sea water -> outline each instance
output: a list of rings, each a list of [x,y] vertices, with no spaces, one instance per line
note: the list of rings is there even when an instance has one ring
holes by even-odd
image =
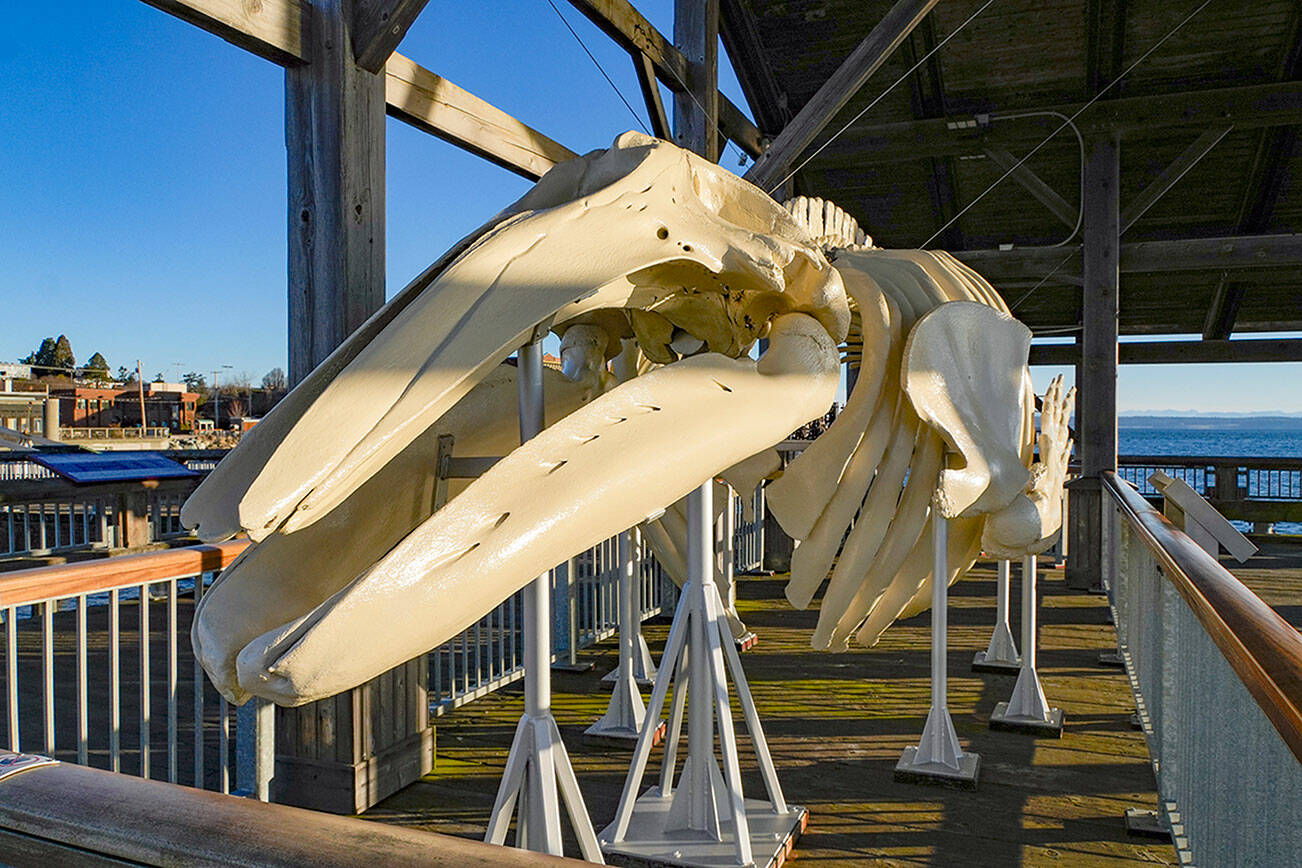
[[[1184,429],[1133,427],[1120,427],[1118,431],[1118,451],[1124,463],[1124,456],[1243,457],[1302,458],[1302,430],[1272,430],[1234,429],[1210,427],[1203,429]],[[1275,532],[1286,534],[1302,534],[1302,524],[1281,522],[1275,525]],[[1234,525],[1244,532],[1251,528],[1248,523],[1235,521]]]
[[[1228,457],[1259,457],[1302,458],[1302,431],[1286,430],[1242,430],[1139,428],[1121,427],[1118,432],[1119,436],[1118,451],[1120,455]]]

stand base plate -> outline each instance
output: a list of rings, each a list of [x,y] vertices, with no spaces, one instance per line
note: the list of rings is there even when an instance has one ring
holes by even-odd
[[[905,748],[894,770],[894,780],[898,782],[938,785],[962,789],[976,789],[979,775],[980,755],[973,753],[964,753],[959,760],[961,766],[956,770],[940,763],[917,764],[913,761],[917,753],[917,746],[910,746]]]
[[[618,680],[618,668],[612,670],[602,677],[601,682],[602,686],[608,689],[612,689]],[[653,688],[655,682],[654,678],[645,678],[635,677],[634,682],[639,688],[649,689]]]
[[[1171,833],[1162,820],[1157,811],[1132,808],[1127,808],[1124,815],[1125,826],[1128,834],[1164,839],[1170,841]]]
[[[1050,708],[1047,721],[1033,717],[1007,714],[1008,702],[999,702],[990,718],[989,725],[991,730],[1014,732],[1045,737],[1062,738],[1064,712],[1059,708]]]
[[[734,640],[738,651],[744,653],[753,649],[758,643],[759,639],[757,635],[752,632],[749,632],[740,638]]]
[[[594,663],[591,662],[577,661],[573,663],[559,661],[551,664],[550,670],[571,673],[582,673],[590,671],[594,668]]]
[[[700,833],[664,830],[672,798],[661,797],[659,786],[650,789],[636,800],[626,836],[618,843],[609,842],[614,830],[610,825],[597,835],[608,864],[650,868],[692,866],[707,868],[736,868],[737,863],[734,824],[720,816],[722,842]],[[788,805],[788,814],[774,814],[769,801],[746,799],[745,805],[751,840],[753,864],[757,868],[777,868],[789,857],[795,842],[807,827],[808,813],[804,807]]]
[[[1101,666],[1124,668],[1125,664],[1124,659],[1120,653],[1115,651],[1101,652],[1098,656],[1098,664]]]
[[[1015,675],[1020,671],[1021,665],[1020,657],[1013,661],[1005,661],[997,660],[987,661],[985,651],[978,651],[974,656],[971,668],[975,672],[983,672],[1001,674],[1011,674]]]
[[[602,731],[594,731],[598,724],[593,724],[583,733],[582,742],[585,746],[611,747],[631,750],[635,748],[641,731],[634,729],[609,729]],[[666,722],[661,720],[654,733],[652,739],[652,748],[656,747],[663,741],[666,731]]]

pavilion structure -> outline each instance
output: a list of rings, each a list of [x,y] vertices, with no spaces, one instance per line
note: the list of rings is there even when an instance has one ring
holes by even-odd
[[[626,0],[571,0],[572,5],[630,53],[654,133],[716,160],[728,141],[755,160],[745,176],[778,198],[806,194],[836,201],[882,246],[945,248],[989,279],[1036,336],[1031,363],[1075,366],[1078,389],[1077,442],[1083,475],[1071,486],[1071,584],[1098,584],[1105,547],[1104,479],[1117,465],[1116,388],[1118,364],[1302,360],[1302,339],[1235,336],[1302,330],[1302,195],[1297,127],[1302,121],[1302,9],[1294,0],[1266,0],[1253,4],[1106,0],[1054,4],[1033,0],[677,0],[674,33],[662,33]],[[395,51],[427,0],[145,0],[285,68],[290,379],[297,383],[385,302],[385,117],[390,115],[533,180],[573,154],[568,148]],[[734,105],[716,87],[720,43],[736,71],[749,105]],[[433,266],[410,285],[430,284]]]

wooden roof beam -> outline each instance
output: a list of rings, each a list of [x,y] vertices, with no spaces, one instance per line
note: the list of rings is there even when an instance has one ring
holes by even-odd
[[[1159,129],[1186,127],[1205,129],[1232,125],[1238,130],[1302,125],[1302,80],[1289,82],[1125,98],[1097,102],[1074,121],[1083,132],[1116,132],[1124,135]],[[997,123],[1001,110],[997,108],[979,120],[973,116],[856,125],[820,155],[819,164],[836,164],[838,160],[889,162],[916,160],[945,155],[969,155],[979,153],[987,140],[1006,146],[1028,141],[1038,141],[1061,127],[1061,121],[1052,117],[1037,117]],[[1080,109],[1080,104],[1040,107],[1009,106],[1002,110],[1012,114],[1055,112],[1070,116]]]
[[[1252,362],[1302,362],[1302,339],[1253,339],[1249,340],[1134,341],[1118,343],[1119,364],[1166,364]],[[1032,344],[1028,364],[1066,366],[1077,364],[1081,358],[1078,344]]]
[[[555,164],[577,156],[574,152],[447,80],[423,68],[400,54],[394,53],[386,65],[386,92],[387,114],[456,145],[526,178],[536,180]]]
[[[793,118],[786,94],[778,84],[771,65],[766,57],[754,16],[745,0],[720,0],[721,36],[726,51],[759,127],[772,134],[780,131]]]
[[[1121,273],[1174,272],[1253,268],[1302,268],[1302,233],[1136,242],[1121,244],[1119,266]],[[1015,247],[1008,250],[952,251],[953,255],[992,281],[1000,282],[1006,279],[1039,278],[1062,265],[1066,256],[1079,257],[1080,245],[1067,245],[1059,247]]]
[[[429,0],[355,0],[353,32],[354,57],[358,66],[372,73],[379,73]]]
[[[893,53],[939,0],[898,0],[895,4],[774,140],[770,148],[758,158],[745,177],[763,189],[768,189],[780,181],[790,165],[800,156],[832,119],[858,92],[871,76]]]
[[[1237,227],[1240,233],[1262,232],[1266,229],[1275,210],[1298,139],[1297,126],[1289,126],[1263,130],[1260,135],[1245,185],[1245,193],[1238,216]],[[1204,323],[1203,338],[1207,340],[1228,339],[1235,327],[1239,309],[1247,291],[1244,285],[1231,283],[1224,276],[1216,288]],[[1295,7],[1293,14],[1293,34],[1290,46],[1277,71],[1280,81],[1291,81],[1302,75],[1302,13]]]
[[[188,22],[258,56],[281,65],[292,65],[306,61],[304,37],[311,8],[309,0],[262,0],[256,4],[235,0],[144,0],[147,4]]]
[[[676,94],[688,92],[689,80],[688,62],[684,55],[626,0],[570,0],[571,4],[609,37],[631,54],[642,54],[651,62],[659,79]],[[718,126],[720,131],[754,158],[760,153],[761,134],[758,128],[724,94],[719,94]]]
[[[983,149],[988,158],[1003,172],[1011,172],[1010,177],[1027,191],[1060,221],[1069,228],[1075,229],[1078,222],[1078,209],[1072,206],[1051,187],[1032,171],[1025,162],[1019,164],[1018,159],[1005,149],[992,145]]]
[[[1223,126],[1205,131],[1132,200],[1121,212],[1121,230],[1123,234],[1188,172],[1199,162],[1232,130],[1233,126]]]
[[[1085,97],[1094,97],[1121,74],[1123,68],[1126,7],[1126,0],[1086,0],[1086,46]],[[1120,95],[1114,91],[1110,96],[1114,99]]]
[[[655,74],[654,66],[645,53],[637,52],[631,56],[635,72],[649,116],[653,135],[662,139],[670,140],[673,135]]]
[[[1227,276],[1223,276],[1216,287],[1204,321],[1202,336],[1205,341],[1229,340],[1245,293],[1245,287],[1241,284],[1234,284],[1229,281]]]
[[[927,16],[904,43],[905,61],[917,69],[910,78],[911,100],[914,115],[917,119],[943,117],[948,114],[943,74],[939,55],[933,52],[937,43],[933,18]],[[964,247],[961,220],[956,216],[960,210],[956,176],[952,156],[933,157],[927,179],[927,186],[941,247],[945,249],[960,249]],[[919,64],[920,59],[930,55],[924,63]]]
[[[495,107],[397,53],[391,52],[384,66],[387,114],[476,154],[533,181],[558,162],[574,157],[574,152]],[[312,8],[306,0],[261,0],[256,4],[227,0],[144,0],[151,5],[195,25],[257,55],[282,65],[297,66],[307,61],[306,35]],[[391,29],[411,24],[424,0],[357,0],[358,4],[372,10],[389,9],[389,27],[382,41],[402,38]]]

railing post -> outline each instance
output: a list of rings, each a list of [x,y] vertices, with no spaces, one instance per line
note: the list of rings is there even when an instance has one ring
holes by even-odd
[[[271,784],[274,775],[275,761],[275,706],[269,701],[255,696],[237,710],[236,744],[237,788],[235,795],[254,798],[260,801],[269,801]]]

